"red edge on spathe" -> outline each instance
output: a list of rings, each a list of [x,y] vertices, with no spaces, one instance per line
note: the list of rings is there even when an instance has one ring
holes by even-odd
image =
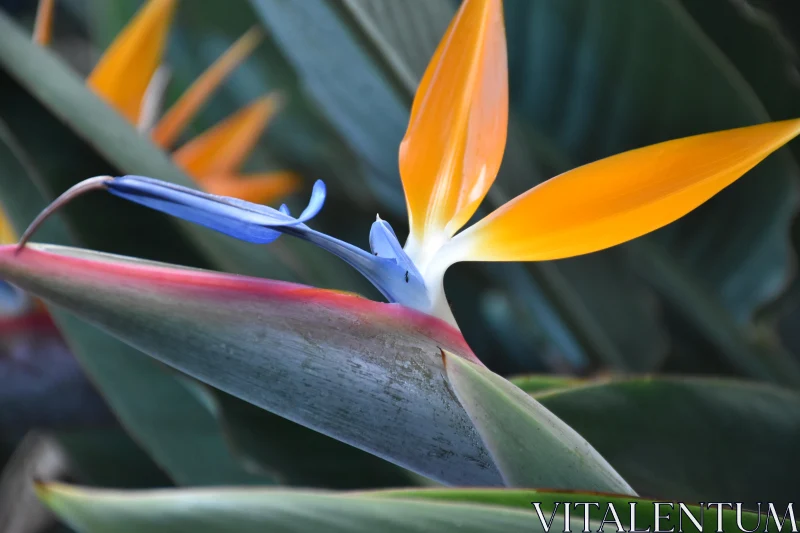
[[[116,283],[122,278],[128,281],[140,282],[172,291],[208,291],[224,297],[224,293],[238,293],[249,298],[261,296],[267,298],[280,298],[293,301],[304,301],[389,322],[398,328],[413,330],[437,342],[470,360],[482,364],[469,347],[459,331],[440,319],[400,305],[377,302],[358,296],[287,282],[200,270],[192,270],[147,264],[127,263],[120,261],[101,261],[60,254],[28,247],[18,250],[16,245],[2,245],[0,249],[0,266],[21,268],[44,274],[84,278],[97,281],[105,278],[109,284]]]

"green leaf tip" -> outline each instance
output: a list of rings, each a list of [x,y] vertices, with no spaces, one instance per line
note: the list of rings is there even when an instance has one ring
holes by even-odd
[[[443,349],[445,373],[456,397],[468,414],[502,476],[506,485],[516,487],[545,487],[549,489],[573,489],[635,495],[635,491],[585,439],[540,403],[508,381],[487,369],[471,363]]]

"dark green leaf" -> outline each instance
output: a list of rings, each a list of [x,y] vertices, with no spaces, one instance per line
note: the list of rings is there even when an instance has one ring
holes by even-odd
[[[127,433],[117,427],[101,428],[57,431],[47,433],[60,445],[68,459],[72,470],[70,480],[86,485],[110,488],[148,488],[173,486],[164,473]]]
[[[401,185],[397,168],[397,151],[408,117],[408,110],[405,102],[375,67],[374,59],[340,21],[334,5],[326,0],[313,0],[298,2],[252,0],[253,7],[296,71],[309,95],[320,105],[320,110],[360,158],[375,193],[388,205],[400,212],[404,207]]]
[[[756,502],[770,501],[782,505],[799,497],[794,473],[800,468],[796,445],[800,440],[800,396],[794,392],[772,386],[721,379],[663,378],[639,378],[619,381],[587,381],[569,388],[548,390],[533,394],[535,398],[586,438],[641,495],[685,501],[741,501],[753,509]],[[512,380],[524,388],[528,377]]]

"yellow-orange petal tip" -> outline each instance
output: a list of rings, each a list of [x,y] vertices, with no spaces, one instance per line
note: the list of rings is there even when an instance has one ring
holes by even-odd
[[[281,99],[275,95],[271,95],[258,100],[235,113],[204,133],[188,142],[174,153],[173,158],[176,163],[193,177],[202,183],[205,178],[236,173],[252,150],[277,109]]]
[[[448,246],[452,260],[507,261],[549,260],[585,254],[620,244],[660,228],[680,218],[708,200],[800,133],[800,118],[710,133],[673,140],[625,152],[572,170],[543,183],[502,206],[485,218],[455,237]]]

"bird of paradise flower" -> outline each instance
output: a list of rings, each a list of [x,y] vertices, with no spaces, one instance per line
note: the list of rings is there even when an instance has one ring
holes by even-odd
[[[154,143],[165,150],[171,149],[187,126],[228,76],[255,50],[261,39],[260,31],[254,28],[246,33],[194,82],[162,117],[158,118],[160,96],[164,88],[164,78],[160,70],[170,26],[177,7],[177,0],[148,0],[111,43],[85,81],[87,86],[140,130],[148,134]],[[273,94],[258,99],[203,133],[187,142],[173,152],[173,161],[197,182],[202,189],[214,194],[237,197],[254,203],[271,203],[296,190],[302,182],[297,175],[287,171],[241,174],[240,169],[280,106],[280,98]],[[35,42],[45,46],[51,41],[55,0],[40,0],[33,35]]]
[[[545,261],[591,253],[634,239],[671,223],[701,205],[800,133],[800,119],[776,122],[677,139],[621,153],[561,174],[518,196],[462,232],[462,228],[475,213],[496,177],[504,153],[508,120],[508,79],[506,44],[501,0],[465,0],[445,33],[421,81],[413,103],[409,125],[399,149],[400,172],[405,193],[410,231],[403,247],[390,226],[379,218],[370,228],[371,253],[308,227],[306,223],[318,213],[324,203],[325,185],[317,181],[307,208],[295,219],[284,206],[280,210],[211,195],[143,176],[92,177],[66,192],[36,219],[19,243],[21,248],[40,222],[66,201],[88,190],[103,189],[115,195],[253,243],[269,243],[284,233],[309,241],[348,262],[380,290],[387,299],[457,325],[444,295],[443,276],[452,264],[463,261]]]
[[[448,485],[506,485],[508,470],[493,452],[493,438],[511,425],[516,408],[501,423],[484,425],[492,417],[481,398],[523,398],[533,406],[537,402],[495,375],[482,370],[469,387],[471,408],[456,389],[453,367],[466,374],[468,361],[481,365],[458,330],[444,295],[443,278],[449,266],[459,261],[546,261],[594,252],[631,240],[679,219],[729,185],[800,132],[800,119],[776,122],[679,139],[626,152],[568,171],[518,196],[462,232],[494,180],[504,152],[508,115],[507,63],[501,0],[464,0],[428,66],[414,100],[409,125],[398,154],[411,231],[403,248],[390,226],[378,218],[370,230],[371,253],[307,226],[324,205],[325,185],[317,181],[306,209],[296,218],[288,211],[213,195],[144,176],[92,177],[67,191],[37,217],[16,246],[0,247],[0,272],[27,289],[44,296],[164,363],[258,406]],[[26,241],[47,216],[79,194],[98,189],[252,243],[269,243],[284,234],[302,238],[344,259],[378,288],[392,305],[293,284],[188,269],[76,249],[38,245],[26,249]],[[590,462],[569,443],[570,470],[592,470],[597,477],[584,486],[592,490],[630,494],[635,492],[586,441],[579,441],[596,458]],[[557,436],[575,432],[540,405],[545,431]],[[563,471],[539,486],[563,486]],[[551,460],[548,452],[532,461]]]

